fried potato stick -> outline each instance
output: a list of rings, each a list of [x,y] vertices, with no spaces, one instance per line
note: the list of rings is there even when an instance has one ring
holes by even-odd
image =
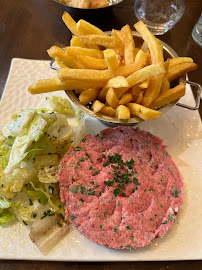
[[[29,92],[32,94],[38,94],[56,91],[63,90],[67,90],[86,89],[94,87],[103,87],[105,84],[105,82],[92,82],[88,82],[76,80],[68,80],[63,82],[61,81],[57,78],[50,78],[52,79],[48,79],[40,80],[35,83],[28,88]]]
[[[92,83],[95,81],[104,83],[102,82],[106,82],[105,83],[110,79],[114,77],[114,76],[113,72],[109,70],[100,70],[82,69],[65,69],[65,68],[57,71],[58,75],[58,77],[61,81],[72,80],[87,81],[88,83]]]
[[[185,84],[181,84],[161,94],[150,106],[151,109],[157,109],[171,102],[180,98],[185,95],[185,92],[186,88]]]
[[[137,22],[134,26],[143,39],[146,43],[148,47],[150,52],[151,58],[153,64],[159,63],[164,64],[163,51],[158,39],[149,31],[145,24],[141,21]],[[151,79],[149,86],[146,91],[143,99],[142,104],[145,106],[149,106],[152,102],[154,100],[158,97],[159,93],[160,93],[163,76],[162,74]]]

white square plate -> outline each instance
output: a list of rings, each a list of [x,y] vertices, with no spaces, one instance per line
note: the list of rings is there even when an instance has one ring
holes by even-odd
[[[92,242],[79,233],[76,229],[72,227],[71,231],[47,256],[43,256],[29,238],[29,228],[17,222],[4,228],[0,228],[0,259],[51,260],[64,261],[147,261],[170,260],[183,260],[202,259],[202,164],[201,160],[202,154],[202,134],[201,123],[198,111],[191,111],[175,106],[166,114],[154,121],[148,121],[138,124],[140,128],[146,130],[163,139],[168,148],[169,152],[178,166],[184,179],[184,202],[176,221],[172,228],[163,238],[156,239],[153,243],[146,247],[130,251],[128,250],[113,250],[96,244]],[[8,122],[12,114],[20,109],[30,108],[49,107],[45,97],[50,94],[45,94],[33,96],[27,90],[28,86],[36,81],[36,80],[55,76],[55,72],[48,68],[49,61],[17,59],[13,59],[1,102],[0,111],[0,126]],[[105,128],[99,121],[87,116],[86,121],[87,133],[96,134],[101,130]],[[186,95],[182,100],[186,103],[194,103],[194,98],[188,86]],[[59,91],[54,95],[66,96],[64,91]]]

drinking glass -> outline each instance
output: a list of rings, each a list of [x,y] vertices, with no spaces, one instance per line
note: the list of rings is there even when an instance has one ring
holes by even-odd
[[[157,35],[161,35],[168,31],[169,30],[182,18],[185,8],[185,6],[186,0],[136,0],[134,8],[136,17],[139,19],[137,20],[142,20],[152,32],[153,34]]]
[[[194,27],[192,32],[192,36],[195,41],[198,45],[202,47],[202,12],[201,15],[197,23]]]

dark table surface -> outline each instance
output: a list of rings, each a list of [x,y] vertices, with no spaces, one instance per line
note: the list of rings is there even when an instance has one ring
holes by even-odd
[[[0,57],[1,61],[0,70],[0,93],[2,94],[9,70],[11,59],[15,57],[33,59],[41,59],[45,60],[49,59],[46,50],[54,44],[63,47],[68,44],[72,34],[66,28],[61,19],[64,8],[51,0],[1,0],[0,17]],[[199,17],[202,10],[202,0],[187,0],[186,9],[184,15],[178,24],[164,35],[159,38],[167,43],[177,52],[179,56],[191,56],[198,65],[198,69],[189,73],[189,79],[202,85],[202,49],[193,40],[191,34],[193,28]],[[202,261],[156,262],[146,262],[90,263],[74,263],[40,262],[4,261],[0,261],[0,269],[14,270],[23,269],[53,269],[57,270],[68,269],[100,269],[104,270],[113,269],[171,269],[202,269]],[[113,28],[120,29],[123,25],[128,24],[133,28],[133,25],[137,20],[134,14],[134,0],[126,0],[119,5],[113,8],[113,12],[102,16],[92,16],[87,19],[105,31]],[[202,106],[199,107],[200,114],[202,117]]]

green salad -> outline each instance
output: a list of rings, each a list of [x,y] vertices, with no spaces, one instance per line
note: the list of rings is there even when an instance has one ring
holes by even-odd
[[[51,96],[49,100],[53,110],[45,109],[33,109],[21,110],[13,115],[9,123],[1,128],[0,135],[0,225],[3,225],[13,220],[18,220],[24,224],[32,224],[36,219],[40,220],[57,215],[64,216],[64,208],[60,200],[59,191],[57,183],[58,164],[60,160],[67,151],[71,145],[77,145],[83,136],[85,124],[83,114],[79,111],[76,112],[77,129],[73,128],[68,121],[69,115],[74,115],[74,112],[69,101],[60,97]]]

